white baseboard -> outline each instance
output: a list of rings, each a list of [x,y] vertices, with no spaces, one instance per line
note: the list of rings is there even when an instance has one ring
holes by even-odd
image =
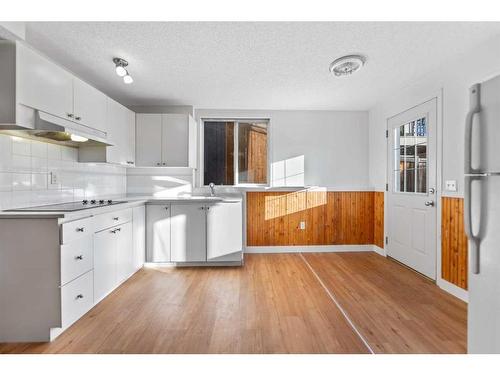
[[[373,249],[373,251],[380,255],[385,257],[387,256],[386,253],[385,249],[379,247],[375,245],[372,245]]]
[[[374,245],[316,245],[312,246],[249,246],[245,249],[244,253],[253,253],[257,254],[264,253],[290,253],[313,252],[367,252],[374,251]]]
[[[436,283],[440,288],[458,298],[465,302],[468,302],[468,291],[465,290],[443,279],[438,278],[436,282]]]

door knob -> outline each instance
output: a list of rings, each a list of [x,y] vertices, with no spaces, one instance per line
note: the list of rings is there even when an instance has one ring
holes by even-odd
[[[435,204],[434,201],[426,201],[425,204],[425,206],[429,206],[434,207]]]

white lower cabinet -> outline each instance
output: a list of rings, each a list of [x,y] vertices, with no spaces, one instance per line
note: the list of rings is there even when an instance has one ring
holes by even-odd
[[[203,204],[171,204],[171,262],[202,262],[206,261],[206,216],[205,214],[207,206]]]
[[[145,262],[146,246],[146,211],[145,206],[141,206],[133,208],[133,240],[134,244],[133,267],[134,271],[142,268]]]
[[[61,295],[62,327],[63,329],[67,328],[93,307],[94,303],[93,288],[93,271],[89,271],[61,288]]]
[[[117,284],[117,248],[116,243],[117,239],[117,235],[114,228],[110,228],[94,234],[94,298],[95,304],[101,300],[115,288]]]
[[[213,203],[189,202],[166,204],[148,204],[146,210],[146,240],[147,252],[146,261],[151,262],[172,262],[176,263],[191,262],[195,263],[212,262],[242,262],[242,202],[238,200]]]
[[[207,206],[207,232],[206,236],[207,240],[207,261],[242,261],[242,207],[241,202],[224,202]]]
[[[146,258],[148,262],[171,262],[171,225],[170,204],[162,205],[151,204],[146,206],[146,243],[147,253]]]
[[[116,228],[117,232],[117,239],[116,243],[117,249],[117,282],[121,283],[134,273],[134,245],[133,238],[132,223],[130,222]]]

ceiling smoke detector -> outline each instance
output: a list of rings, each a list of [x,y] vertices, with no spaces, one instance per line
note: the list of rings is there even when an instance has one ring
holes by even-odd
[[[329,68],[330,72],[337,76],[348,76],[358,71],[363,67],[366,62],[366,57],[361,55],[349,55],[338,58],[331,63]]]

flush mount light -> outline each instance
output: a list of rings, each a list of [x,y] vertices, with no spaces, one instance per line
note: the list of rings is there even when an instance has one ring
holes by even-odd
[[[366,57],[361,55],[349,55],[338,58],[331,63],[329,68],[330,72],[337,76],[348,76],[358,71],[363,67],[366,62]]]
[[[125,60],[124,59],[115,57],[114,59],[113,57],[113,61],[115,64],[115,70],[117,75],[121,77],[125,76],[127,73],[126,67],[128,66],[128,62]]]

